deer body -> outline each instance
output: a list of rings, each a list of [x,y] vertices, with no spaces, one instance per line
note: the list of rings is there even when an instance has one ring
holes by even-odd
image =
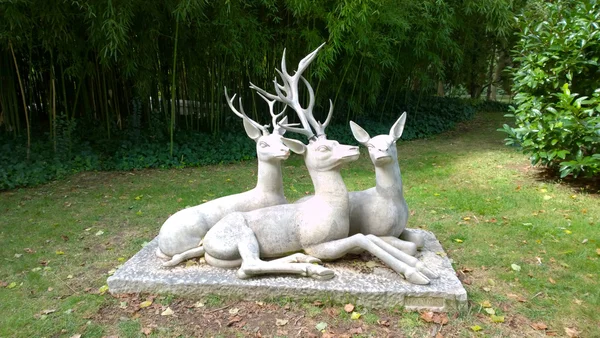
[[[241,113],[234,108],[233,103],[233,99],[228,99],[228,103],[235,114],[243,118],[244,125],[246,132],[250,138],[256,141],[256,146],[258,163],[257,184],[254,189],[241,193],[227,196],[196,206],[179,211],[167,219],[161,228],[158,237],[158,243],[157,256],[167,260],[163,266],[173,266],[184,260],[203,254],[201,243],[202,239],[213,225],[225,216],[236,211],[248,211],[275,205],[286,204],[287,202],[283,192],[283,183],[280,163],[289,157],[289,150],[282,142],[282,136],[285,131],[277,126],[277,118],[284,114],[273,115],[273,109],[274,101],[267,100],[273,118],[274,128],[274,133],[270,134],[267,128],[258,124],[247,117],[240,102]]]
[[[370,158],[375,167],[376,177],[376,186],[367,190],[350,193],[351,215],[351,233],[371,234],[380,237],[393,246],[411,255],[416,253],[417,247],[422,246],[423,239],[405,230],[409,214],[408,207],[403,195],[402,180],[397,154],[396,141],[400,138],[404,128],[406,113],[404,113],[396,122],[391,129],[389,135],[379,135],[371,138],[366,131],[354,122],[350,123],[352,132],[357,141],[368,148]],[[406,237],[407,241],[399,240],[401,236]]]

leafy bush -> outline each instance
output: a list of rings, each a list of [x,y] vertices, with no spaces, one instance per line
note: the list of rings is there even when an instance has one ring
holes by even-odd
[[[523,151],[531,156],[532,165],[539,164],[560,169],[560,176],[564,177],[570,174],[592,176],[600,174],[600,68],[598,63],[600,56],[600,6],[594,2],[580,2],[535,3],[520,19],[522,31],[516,47],[515,60],[519,66],[513,71],[515,99],[516,106],[510,116],[515,116],[515,127],[504,125],[503,130],[508,133],[507,144],[515,144],[521,147]]]
[[[52,142],[32,142],[31,159],[26,161],[25,139],[0,138],[3,145],[0,149],[0,190],[41,184],[51,180],[63,178],[76,172],[94,170],[134,170],[148,168],[178,168],[236,162],[255,158],[255,144],[245,135],[240,122],[237,129],[217,135],[190,131],[177,131],[172,157],[170,153],[170,145],[166,134],[158,132],[152,128],[145,129],[137,127],[120,133],[107,140],[93,133],[94,128],[83,122],[80,126],[70,125],[61,132],[56,153]],[[407,140],[428,137],[453,128],[455,124],[473,118],[476,110],[466,100],[432,97],[418,99],[409,98],[406,103],[398,104],[383,115],[374,113],[356,120],[373,135],[387,134],[392,124],[404,110],[408,112],[407,124],[402,139]],[[327,130],[328,136],[343,143],[357,144],[345,121],[332,124]],[[303,138],[299,135],[288,133],[287,137]],[[379,117],[383,122],[375,121]]]

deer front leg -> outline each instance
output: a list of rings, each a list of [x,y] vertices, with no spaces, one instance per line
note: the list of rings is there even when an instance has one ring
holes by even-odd
[[[430,269],[422,262],[416,258],[398,249],[398,247],[392,243],[396,243],[396,241],[403,242],[403,241],[395,237],[379,237],[372,235],[367,235],[367,238],[381,248],[399,260],[415,268],[426,276],[431,279],[436,279],[440,276],[434,272]]]
[[[406,280],[414,284],[429,284],[429,278],[413,267],[401,261],[374,243],[362,234],[357,234],[350,237],[337,240],[325,243],[308,246],[304,251],[310,255],[325,260],[333,260],[341,257],[350,252],[360,248],[369,252],[384,262],[388,266],[405,277]]]
[[[378,238],[380,238],[397,249],[407,254],[408,255],[412,256],[416,255],[417,251],[417,246],[415,243],[408,241],[403,240],[392,236],[381,236]]]
[[[251,277],[254,275],[271,274],[295,274],[323,280],[333,278],[335,274],[333,271],[322,266],[309,263],[300,263],[303,262],[321,262],[317,259],[303,254],[295,254],[268,262],[260,259],[259,254],[259,245],[254,233],[248,228],[249,231],[244,233],[238,244],[239,253],[242,258],[242,264],[237,273],[238,278],[243,279]]]
[[[421,233],[408,229],[404,229],[402,233],[400,235],[400,239],[414,243],[420,250],[424,245],[424,237]]]

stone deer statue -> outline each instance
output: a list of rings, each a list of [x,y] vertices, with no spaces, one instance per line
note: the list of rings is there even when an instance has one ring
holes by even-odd
[[[285,103],[296,112],[300,120],[301,128],[280,125],[289,131],[304,134],[309,140],[307,145],[295,140],[286,139],[282,140],[293,151],[303,156],[315,188],[315,196],[303,203],[279,205],[247,212],[235,212],[224,217],[204,236],[203,245],[207,264],[220,267],[240,267],[237,274],[240,279],[263,274],[294,274],[321,279],[334,278],[334,271],[314,263],[324,260],[333,260],[358,250],[367,250],[413,283],[426,284],[430,281],[423,273],[397,259],[396,255],[404,253],[375,236],[359,234],[348,237],[350,228],[349,220],[350,208],[348,194],[340,173],[341,166],[359,158],[358,147],[340,144],[336,141],[327,139],[325,132],[333,111],[331,101],[328,117],[324,123],[318,122],[313,115],[314,92],[309,83],[302,75],[323,44],[300,61],[297,72],[292,76],[287,73],[284,51],[280,74],[283,85],[274,80],[276,96],[253,85],[251,87],[270,99]],[[299,80],[306,84],[309,100],[307,108],[301,107],[298,86]],[[284,257],[270,261],[265,261],[260,258]],[[299,253],[286,256],[289,252],[303,252],[307,254]]]
[[[423,237],[419,234],[405,230],[409,214],[408,207],[403,195],[402,180],[397,153],[396,142],[402,135],[406,119],[406,113],[404,112],[392,127],[388,135],[379,135],[371,138],[367,132],[357,124],[351,121],[350,126],[355,139],[361,144],[368,148],[370,158],[375,167],[376,177],[376,186],[366,190],[349,193],[350,205],[350,235],[358,233],[374,235],[407,254],[397,257],[409,265],[419,267],[429,278],[437,278],[437,274],[421,266],[421,262],[413,256],[417,253],[417,248],[423,246]]]
[[[236,211],[248,211],[265,207],[287,203],[283,190],[281,162],[289,157],[289,148],[282,143],[282,136],[286,131],[278,125],[278,119],[283,115],[285,108],[278,114],[273,113],[275,101],[263,97],[269,106],[273,125],[273,133],[269,133],[268,126],[263,126],[249,118],[244,112],[241,99],[239,100],[240,112],[234,106],[235,95],[230,100],[225,87],[225,93],[229,106],[236,115],[242,118],[247,135],[256,142],[256,149],[258,161],[257,183],[254,189],[241,193],[218,198],[200,205],[181,210],[169,217],[160,230],[158,237],[158,243],[157,256],[166,260],[162,266],[174,266],[185,260],[196,256],[197,251],[203,252],[199,245],[202,239],[211,227],[227,214]],[[283,118],[281,122],[286,123],[287,118]]]

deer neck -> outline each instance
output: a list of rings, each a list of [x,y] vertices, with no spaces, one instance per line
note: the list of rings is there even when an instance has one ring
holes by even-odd
[[[375,166],[376,178],[376,187],[377,193],[383,196],[388,197],[403,197],[402,185],[402,181],[401,174],[397,159],[394,158],[390,163],[384,164],[380,166]]]
[[[332,169],[334,170],[322,171],[314,171],[316,170],[309,171],[315,191],[315,196],[320,196],[329,199],[337,200],[341,198],[347,200],[348,193],[344,182],[341,176],[339,169]]]
[[[263,161],[259,160],[258,165],[257,182],[256,189],[266,192],[270,192],[277,193],[283,195],[283,187],[281,165],[281,161]]]

